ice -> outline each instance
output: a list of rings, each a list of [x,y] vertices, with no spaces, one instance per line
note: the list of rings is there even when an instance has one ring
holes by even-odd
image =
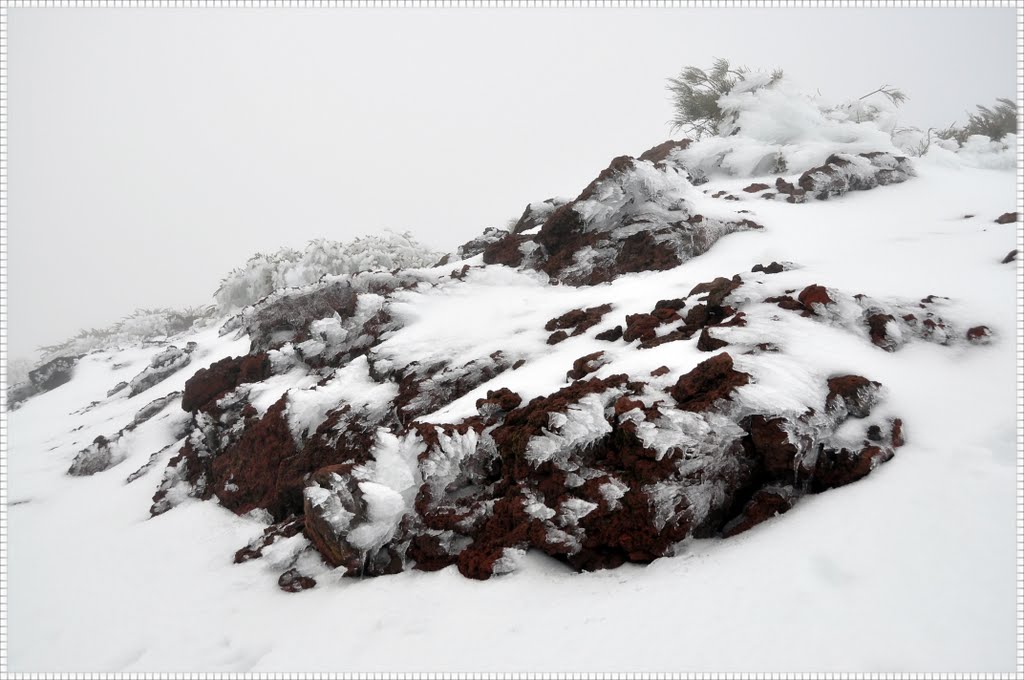
[[[367,513],[368,521],[360,524],[348,532],[346,538],[353,547],[365,551],[380,547],[391,536],[405,512],[406,506],[401,494],[388,486],[373,482],[359,482],[359,488],[367,505]]]
[[[290,429],[297,440],[314,432],[327,417],[328,412],[342,404],[348,404],[358,413],[359,417],[370,423],[379,422],[389,408],[391,401],[397,394],[397,385],[391,382],[379,383],[370,379],[367,358],[363,355],[353,360],[340,369],[336,369],[326,384],[320,385],[314,384],[305,389],[301,389],[301,383],[289,390],[287,412]]]
[[[594,394],[586,395],[575,404],[569,406],[566,413],[550,412],[548,426],[541,436],[532,437],[526,446],[525,457],[535,466],[550,460],[563,469],[568,469],[568,459],[571,452],[598,440],[611,431],[611,426],[605,417],[606,404],[617,392],[609,391],[598,395]]]
[[[597,508],[597,504],[576,498],[570,498],[560,504],[558,511],[558,517],[560,522],[563,526],[578,524],[579,520]]]
[[[501,575],[511,573],[517,570],[525,557],[526,551],[522,549],[510,548],[504,548],[502,556],[495,561],[492,567],[492,573],[496,575]]]
[[[622,507],[622,503],[619,502],[629,489],[624,482],[613,477],[597,489],[608,505],[608,508],[612,510]]]
[[[744,92],[742,88],[720,98],[718,102],[728,121],[718,136],[705,138],[693,144],[678,157],[688,166],[698,168],[710,175],[722,174],[744,177],[799,173],[822,164],[833,153],[855,154],[876,151],[900,153],[890,139],[893,122],[888,107],[880,103],[848,102],[835,105],[822,98],[808,95],[784,78],[773,85]]]
[[[251,258],[244,266],[233,271],[223,280],[215,296],[221,314],[244,308],[283,287],[299,287],[314,283],[326,275],[353,274],[359,272],[424,267],[432,265],[442,256],[420,244],[408,232],[401,234],[388,232],[381,235],[367,236],[345,243],[322,239],[311,241],[302,252],[285,247],[272,254],[259,254]]]

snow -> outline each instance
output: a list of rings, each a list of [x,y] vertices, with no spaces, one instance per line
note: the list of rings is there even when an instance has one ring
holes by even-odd
[[[784,78],[771,86],[744,91],[734,90],[718,100],[727,121],[718,136],[707,137],[676,153],[685,166],[700,169],[712,177],[721,174],[744,177],[754,177],[780,172],[773,169],[781,160],[790,171],[801,171],[819,166],[833,153],[855,154],[878,151],[899,153],[890,140],[893,123],[890,107],[873,102],[869,111],[859,102],[833,103],[805,94]]]
[[[609,401],[621,393],[611,390],[599,395],[591,394],[585,396],[577,403],[569,406],[566,413],[550,412],[548,428],[544,429],[542,435],[533,437],[528,441],[524,457],[535,466],[553,460],[557,468],[569,470],[569,456],[574,449],[583,448],[598,440],[611,431],[611,426],[605,418],[605,410]]]
[[[298,441],[303,435],[314,433],[326,417],[328,412],[340,403],[347,403],[363,417],[371,422],[379,422],[398,390],[394,383],[377,383],[370,378],[366,356],[355,359],[336,371],[325,385],[314,385],[306,389],[291,389],[288,393],[287,415],[292,433]]]
[[[408,233],[387,233],[357,238],[347,243],[318,239],[310,242],[302,252],[287,247],[270,254],[258,254],[249,259],[244,266],[234,270],[224,279],[215,295],[221,314],[251,305],[282,287],[301,287],[315,282],[325,275],[353,274],[359,272],[430,266],[442,256],[419,243]]]
[[[681,341],[637,352],[592,337],[662,299],[685,296],[696,283],[741,272],[748,282],[733,295],[754,300],[812,283],[888,303],[944,294],[941,314],[960,330],[982,323],[994,330],[991,345],[942,344],[910,339],[892,354],[871,345],[862,335],[767,305],[751,305],[747,327],[715,329],[716,337],[752,343],[769,324],[783,354],[734,359],[755,380],[737,392],[737,408],[793,410],[824,401],[822,379],[831,375],[859,373],[886,386],[877,416],[898,415],[904,422],[908,445],[863,481],[801,500],[792,510],[732,539],[685,541],[671,558],[581,575],[539,554],[505,551],[498,578],[482,583],[466,580],[454,568],[359,580],[324,571],[314,589],[294,595],[279,591],[274,565],[287,564],[304,546],[302,535],[276,542],[265,559],[232,565],[232,555],[266,528],[257,516],[239,517],[214,503],[186,498],[172,511],[151,519],[148,510],[165,463],[177,450],[167,419],[156,417],[138,427],[124,462],[87,478],[64,474],[76,454],[97,436],[111,436],[151,400],[181,387],[194,370],[248,351],[248,338],[219,336],[215,327],[196,328],[167,342],[198,342],[189,366],[139,395],[106,397],[107,389],[140,373],[160,347],[109,349],[83,357],[68,384],[33,398],[8,416],[9,669],[13,671],[477,671],[573,669],[579,671],[1012,671],[1015,660],[1015,477],[1017,465],[1015,395],[1016,267],[998,261],[1018,244],[1016,228],[991,221],[1015,206],[1014,174],[982,167],[969,154],[941,149],[914,161],[918,176],[903,184],[800,205],[761,200],[740,191],[756,177],[715,176],[704,190],[728,189],[765,229],[726,235],[708,252],[671,271],[630,275],[591,289],[549,285],[541,276],[500,267],[470,270],[465,282],[443,281],[398,294],[390,309],[405,325],[373,352],[397,365],[434,359],[460,365],[498,351],[527,360],[421,421],[444,422],[471,415],[486,390],[508,387],[527,400],[560,389],[574,358],[603,349],[609,361],[595,375],[673,369],[651,385],[668,385],[708,355]],[[370,520],[348,536],[365,548],[381,543],[409,508],[417,486],[417,444],[382,431],[359,484]],[[288,392],[289,420],[296,434],[318,427],[332,399],[358,396],[369,411],[388,400],[393,388],[370,382],[365,358],[353,361],[322,386],[300,369],[255,387],[262,410]],[[531,456],[553,456],[552,439],[585,446],[612,396],[592,394],[549,423],[547,434],[530,442]],[[586,334],[547,346],[544,322],[569,310],[607,302],[615,309]],[[742,171],[789,134],[765,121],[762,137],[732,151],[724,168]],[[661,451],[684,418],[670,410],[641,434]],[[789,159],[835,151],[836,132],[783,151]],[[580,518],[583,506],[551,508],[536,500],[526,512],[543,520]],[[796,262],[793,270],[767,276],[748,273],[753,263]],[[721,203],[696,190],[688,198],[703,215],[725,210]],[[453,435],[440,448],[451,459],[467,455],[471,443]],[[622,498],[626,486],[614,479],[600,488],[609,504]],[[130,484],[124,479],[162,449],[160,462]],[[452,461],[436,460],[438,484],[449,478]],[[310,502],[329,502],[330,491],[309,488]]]

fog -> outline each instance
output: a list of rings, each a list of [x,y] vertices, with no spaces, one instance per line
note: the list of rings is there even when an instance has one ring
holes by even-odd
[[[273,9],[22,9],[8,10],[9,250],[8,326],[10,356],[29,356],[35,347],[60,341],[83,327],[106,326],[139,307],[207,304],[221,277],[253,254],[322,237],[341,240],[386,229],[409,231],[434,249],[451,249],[490,226],[502,226],[532,200],[575,195],[616,155],[638,153],[670,137],[671,106],[664,82],[686,65],[708,66],[715,56],[755,68],[783,68],[791,79],[831,97],[858,96],[885,84],[900,86],[911,98],[901,109],[901,124],[942,128],[998,97],[1016,97],[1014,9],[549,9]]]

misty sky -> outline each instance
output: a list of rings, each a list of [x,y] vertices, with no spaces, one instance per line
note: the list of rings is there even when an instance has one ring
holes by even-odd
[[[568,9],[417,10],[39,9],[8,10],[9,214],[9,353],[13,359],[88,327],[108,325],[139,307],[208,304],[221,277],[252,254],[321,237],[342,240],[385,229],[408,230],[435,249],[452,249],[489,226],[502,226],[532,200],[575,195],[616,155],[637,154],[670,137],[671,108],[664,82],[684,65],[707,66],[716,55],[754,68],[781,68],[798,83],[831,97],[858,96],[886,83],[902,87],[911,98],[901,109],[904,125],[945,127],[978,104],[1016,95],[1014,9]]]

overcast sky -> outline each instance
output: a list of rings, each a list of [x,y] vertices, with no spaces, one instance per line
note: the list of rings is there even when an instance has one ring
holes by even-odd
[[[432,247],[446,250],[521,213],[526,203],[555,195],[574,196],[617,154],[635,155],[669,137],[670,104],[664,82],[684,65],[708,65],[716,55],[753,67],[782,68],[796,81],[831,97],[858,96],[886,83],[901,86],[911,97],[901,110],[906,125],[946,126],[977,104],[1015,95],[1015,22],[1013,9],[622,9],[366,10],[32,9],[9,9],[9,356],[28,356],[36,346],[60,341],[83,327],[108,325],[139,307],[207,304],[223,275],[253,254],[322,237],[341,240],[386,229],[409,230]]]

